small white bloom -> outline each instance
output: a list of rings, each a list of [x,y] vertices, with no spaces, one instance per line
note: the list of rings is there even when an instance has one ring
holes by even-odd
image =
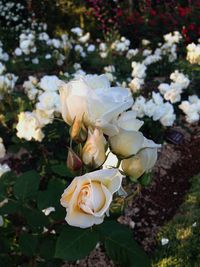
[[[167,245],[169,243],[169,239],[165,238],[162,238],[161,241],[162,246]]]

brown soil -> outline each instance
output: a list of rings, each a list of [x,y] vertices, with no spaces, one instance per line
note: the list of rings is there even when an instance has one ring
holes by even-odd
[[[190,128],[191,134],[181,128],[176,128],[179,132],[183,133],[184,137],[182,144],[177,145],[165,143],[160,152],[159,158],[154,169],[154,178],[151,187],[143,188],[141,192],[126,209],[124,215],[119,218],[118,221],[123,224],[129,225],[129,227],[133,229],[133,236],[149,254],[155,249],[157,243],[156,238],[157,234],[161,227],[175,215],[187,192],[190,187],[190,177],[200,173],[200,127],[197,125]],[[88,267],[92,266],[99,267],[107,266],[108,267],[113,267],[114,265],[105,255],[102,248],[98,247],[86,258],[73,264],[66,263],[63,267],[70,267],[75,266]]]

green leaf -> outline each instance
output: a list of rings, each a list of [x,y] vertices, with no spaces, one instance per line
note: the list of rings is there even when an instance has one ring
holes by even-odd
[[[9,214],[17,213],[18,209],[19,211],[20,205],[18,202],[11,200],[9,200],[7,204],[6,202],[0,209],[0,215]]]
[[[55,251],[55,247],[56,243],[55,235],[51,235],[47,236],[42,238],[44,239],[40,240],[40,245],[39,249],[40,253],[40,256],[46,260],[49,260],[54,258]]]
[[[23,254],[27,256],[33,256],[36,250],[38,243],[38,236],[27,233],[22,233],[20,236],[19,241],[20,249]]]
[[[12,172],[8,172],[4,173],[1,177],[0,182],[0,201],[3,201],[7,196],[7,189],[11,189],[10,188],[13,184],[16,179],[16,175]]]
[[[99,239],[99,234],[91,229],[81,229],[73,227],[65,226],[65,227],[61,233],[57,241],[56,248],[55,257],[58,258],[65,260],[72,261],[84,258],[85,257],[94,249]]]
[[[40,210],[42,210],[49,207],[55,207],[60,206],[60,199],[63,192],[64,192],[65,186],[62,182],[62,181],[58,179],[53,179],[55,180],[50,180],[48,185],[47,190],[43,191],[39,191],[37,203]]]
[[[103,225],[96,227],[99,228],[103,236],[105,248],[107,254],[116,264],[120,264],[121,266],[138,267],[150,267],[150,263],[145,253],[133,239],[131,231],[125,226],[119,224],[113,221],[109,221],[102,224]]]
[[[17,180],[14,186],[14,194],[16,198],[22,200],[20,201],[24,201],[26,199],[31,199],[37,196],[39,186],[40,178],[36,171],[28,171],[17,178]]]
[[[44,215],[44,213],[38,210],[32,210],[27,208],[23,208],[22,210],[22,214],[25,218],[27,221],[28,225],[35,229],[36,228],[42,228],[48,225],[49,223],[48,217]]]
[[[62,163],[63,164],[59,164],[51,166],[52,171],[56,174],[62,177],[74,178],[72,177],[74,177],[72,173],[68,170],[66,164]]]

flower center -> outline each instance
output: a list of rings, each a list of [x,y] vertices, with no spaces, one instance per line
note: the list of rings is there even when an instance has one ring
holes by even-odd
[[[83,186],[79,194],[78,199],[78,206],[85,212],[91,214],[95,214],[93,213],[97,212],[104,206],[105,202],[105,196],[101,186],[101,183],[97,182],[92,182],[89,184],[87,184]]]

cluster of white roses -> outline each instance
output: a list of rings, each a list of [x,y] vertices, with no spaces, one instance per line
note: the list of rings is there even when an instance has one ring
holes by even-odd
[[[27,111],[28,112],[21,112],[18,117],[18,123],[16,127],[17,131],[17,135],[19,138],[23,138],[29,141],[33,139],[37,141],[41,141],[44,137],[44,132],[43,134],[42,129],[46,124],[52,123],[55,114],[60,112],[60,105],[59,88],[63,82],[59,80],[57,76],[50,76],[46,75],[38,82],[36,78],[32,77],[29,77],[29,81],[26,81],[23,86],[30,100],[33,100],[35,103],[35,110],[31,112]]]
[[[83,148],[79,156],[81,162],[92,169],[100,168],[106,160],[106,149],[107,145],[121,163],[121,167],[124,173],[134,179],[138,178],[147,171],[151,170],[155,163],[157,158],[157,149],[159,146],[152,141],[145,138],[139,130],[144,123],[136,118],[136,113],[130,109],[133,103],[133,99],[131,93],[128,88],[115,87],[111,87],[109,81],[105,75],[87,75],[62,85],[60,90],[61,100],[61,110],[63,119],[71,128],[71,138],[82,143]],[[66,221],[71,225],[85,228],[97,224],[102,223],[105,215],[109,213],[109,207],[113,198],[113,194],[121,188],[122,178],[122,174],[115,168],[111,168],[88,173],[80,177],[76,177],[62,195],[61,204],[66,208],[67,212]],[[71,157],[73,152],[69,151]]]
[[[6,23],[6,26],[13,27],[13,23],[15,24],[16,22],[15,29],[16,30],[18,30],[23,27],[24,21],[21,21],[21,19],[20,12],[24,10],[25,7],[20,3],[16,3],[11,1],[3,1],[1,0],[0,3],[0,16],[4,18],[4,23]]]
[[[45,31],[47,28],[46,24],[42,24],[42,31],[37,31],[30,29],[28,29],[24,30],[22,34],[20,34],[19,39],[19,47],[17,47],[14,51],[14,55],[18,57],[25,55],[25,61],[29,61],[31,60],[33,64],[39,64],[39,59],[37,56],[36,52],[40,53],[41,52],[37,50],[40,50],[42,46],[44,48],[42,49],[46,52],[45,54],[40,56],[40,58],[47,61],[53,58],[56,59],[56,63],[60,66],[63,65],[66,59],[66,53],[71,47],[71,43],[69,39],[67,34],[62,34],[60,38],[50,38],[48,34]]]
[[[21,56],[23,52],[26,55],[28,55],[37,51],[37,49],[35,45],[35,36],[34,32],[29,32],[31,33],[22,33],[19,37],[19,48],[16,48],[15,53],[17,56]]]
[[[142,63],[138,63],[134,61],[133,63],[132,61],[132,69],[133,67],[132,75],[133,79],[132,80],[129,84],[129,87],[133,90],[131,91],[136,92],[141,89],[141,86],[144,85],[144,80],[146,76],[146,71],[147,67]]]
[[[187,55],[186,59],[192,64],[196,64],[200,65],[200,44],[197,44],[197,45],[193,43],[192,43],[188,45],[187,48]]]
[[[200,99],[195,95],[191,95],[193,96],[189,96],[188,101],[182,101],[182,102],[179,106],[179,107],[186,115],[186,121],[190,123],[197,122],[200,120]]]
[[[181,98],[181,95],[184,89],[185,89],[189,86],[190,82],[190,81],[187,76],[177,70],[175,70],[172,74],[171,72],[170,78],[172,81],[170,84],[166,83],[161,83],[158,87],[158,88],[160,92],[164,97],[164,98],[172,103],[175,103],[180,102]]]
[[[142,118],[146,116],[153,119],[153,121],[160,121],[160,123],[164,126],[172,126],[176,118],[174,111],[173,105],[168,102],[164,102],[164,100],[160,94],[158,93],[153,92],[152,95],[152,99],[147,100],[142,96],[137,97],[132,107],[132,110],[136,112],[137,116],[137,117]]]
[[[119,53],[119,54],[123,54],[123,53],[128,51],[129,49],[130,44],[130,40],[129,40],[123,36],[118,40],[114,41],[111,45],[111,49]]]

